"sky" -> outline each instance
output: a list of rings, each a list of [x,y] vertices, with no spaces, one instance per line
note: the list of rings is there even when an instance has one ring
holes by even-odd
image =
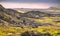
[[[48,8],[52,6],[56,6],[60,5],[60,0],[0,0],[0,4],[1,4],[6,8],[35,8],[33,9],[37,8],[40,9],[44,9]]]

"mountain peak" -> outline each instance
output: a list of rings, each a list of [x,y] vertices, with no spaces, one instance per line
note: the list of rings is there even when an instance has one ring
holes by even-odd
[[[4,11],[5,8],[0,4],[0,11]]]
[[[1,5],[0,3],[0,8],[5,8]]]

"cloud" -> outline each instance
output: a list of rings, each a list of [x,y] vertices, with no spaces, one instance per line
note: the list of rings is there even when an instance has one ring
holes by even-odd
[[[0,4],[1,4],[7,8],[49,8],[47,7],[53,6],[60,5],[60,0],[0,0]],[[33,7],[31,7],[31,6],[32,6]]]
[[[9,3],[5,2],[7,3],[1,3],[5,8],[40,8],[44,9],[48,8],[52,6],[55,6],[57,4],[53,4],[43,3]],[[31,6],[32,6],[33,7],[31,7]]]

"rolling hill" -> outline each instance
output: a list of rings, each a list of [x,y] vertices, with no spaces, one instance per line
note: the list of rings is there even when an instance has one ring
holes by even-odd
[[[31,36],[31,35],[35,36],[33,35],[40,36],[55,36],[59,34],[59,36],[60,36],[60,10],[58,14],[58,12],[52,12],[48,10],[48,12],[47,12],[43,10],[44,11],[38,10],[40,11],[36,10],[32,10],[25,12],[27,13],[22,13],[14,9],[10,9],[4,8],[0,3],[0,35],[3,36],[23,36],[27,35],[28,36],[28,34]],[[32,33],[34,34],[31,34]]]

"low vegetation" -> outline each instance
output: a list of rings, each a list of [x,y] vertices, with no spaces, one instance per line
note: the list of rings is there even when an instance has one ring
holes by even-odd
[[[45,12],[39,11],[29,11],[25,13],[21,13],[15,10],[11,9],[5,9],[1,4],[0,6],[0,36],[60,36],[60,14],[56,15],[58,14],[50,14]],[[60,11],[59,10],[59,12],[60,12]]]

